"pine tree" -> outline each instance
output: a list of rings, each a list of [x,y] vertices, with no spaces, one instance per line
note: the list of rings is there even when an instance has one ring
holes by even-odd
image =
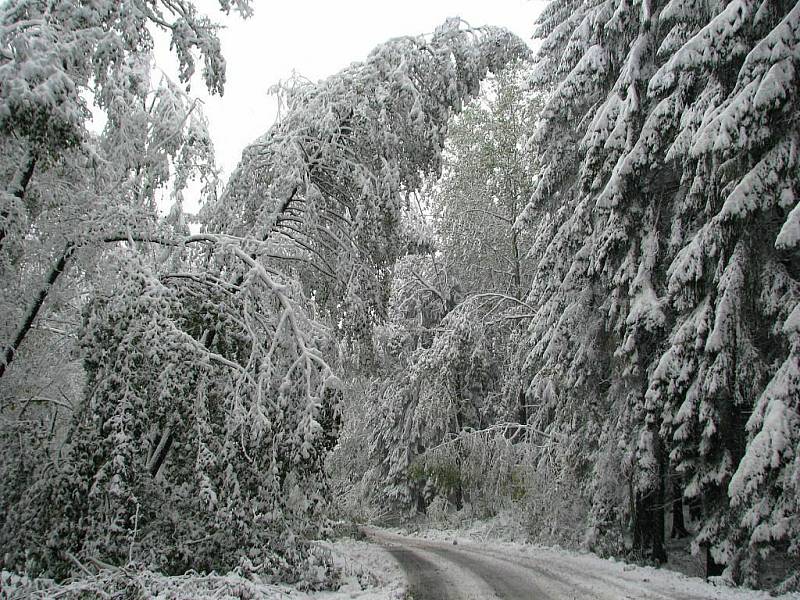
[[[540,411],[541,426],[571,433],[577,417],[580,437],[600,442],[578,452],[595,465],[588,478],[594,499],[589,528],[608,531],[609,518],[624,530],[629,517],[636,550],[662,561],[663,505],[666,482],[677,479],[687,498],[704,505],[695,543],[710,544],[715,558],[733,567],[738,563],[737,526],[728,488],[739,464],[750,464],[746,445],[748,416],[779,375],[776,365],[796,355],[789,336],[781,328],[797,302],[796,199],[797,90],[792,49],[797,43],[798,6],[789,2],[606,1],[553,3],[542,13],[538,35],[545,37],[533,80],[552,89],[543,124],[533,136],[543,154],[542,176],[527,212],[547,215],[539,224],[533,251],[538,260],[528,301],[537,307],[524,364],[530,380],[531,403],[539,403],[538,392],[545,381],[563,391],[555,414]],[[586,419],[588,398],[599,409],[599,420]],[[618,455],[618,439],[625,445],[619,461],[602,459]],[[756,417],[750,421],[751,437],[760,425]]]

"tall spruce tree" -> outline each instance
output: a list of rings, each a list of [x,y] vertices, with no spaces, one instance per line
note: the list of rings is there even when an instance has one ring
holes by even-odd
[[[791,542],[798,518],[789,482],[796,481],[796,402],[787,401],[796,383],[797,350],[790,316],[800,300],[797,242],[798,40],[800,12],[795,2],[732,1],[726,2],[596,0],[551,2],[541,16],[537,35],[544,39],[532,79],[553,91],[535,140],[543,155],[542,176],[527,210],[540,215],[533,252],[538,261],[528,302],[537,306],[523,366],[529,379],[530,403],[541,407],[534,419],[543,427],[598,441],[576,450],[586,461],[593,506],[588,524],[593,544],[622,550],[623,531],[631,532],[635,552],[663,561],[664,505],[667,485],[676,482],[684,497],[703,506],[694,542],[710,545],[712,556],[737,576],[757,563],[740,557],[771,544],[798,554]],[[546,384],[559,390],[556,406],[539,394]],[[783,414],[779,433],[774,415]]]

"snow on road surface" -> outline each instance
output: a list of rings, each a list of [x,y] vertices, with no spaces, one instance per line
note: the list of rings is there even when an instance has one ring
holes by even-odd
[[[344,575],[341,587],[334,591],[307,592],[288,585],[257,583],[232,574],[211,576],[189,575],[171,577],[155,574],[141,574],[135,579],[143,597],[159,600],[374,600],[523,600],[768,600],[768,593],[714,586],[700,579],[665,570],[635,566],[586,554],[520,543],[480,542],[450,535],[447,539],[424,539],[368,527],[366,532],[373,543],[345,539],[332,542],[318,542],[319,546],[329,551]],[[64,585],[48,585],[43,579],[39,584],[4,571],[0,575],[0,600],[22,598],[32,600],[95,597],[100,595],[81,592],[81,588],[97,590],[97,580],[76,580]],[[783,600],[800,600],[800,593],[779,597]]]
[[[636,566],[600,558],[594,555],[516,543],[479,543],[461,538],[454,541],[432,540],[406,536],[384,530],[368,528],[366,532],[371,540],[385,548],[403,567],[407,575],[410,593],[414,600],[479,600],[497,598],[512,600],[639,600],[751,600],[771,598],[767,593],[716,586],[703,580],[667,570]],[[786,600],[799,600],[800,594],[782,596]]]

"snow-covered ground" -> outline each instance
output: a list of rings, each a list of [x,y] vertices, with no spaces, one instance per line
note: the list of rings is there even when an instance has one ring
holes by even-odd
[[[335,562],[346,574],[344,583],[339,590],[332,592],[319,592],[305,595],[310,600],[342,600],[346,598],[362,600],[400,600],[405,597],[406,585],[405,576],[396,561],[382,548],[372,543],[344,539],[326,545],[331,551]],[[305,598],[302,596],[290,596],[294,598]]]
[[[528,544],[517,541],[498,541],[495,537],[503,534],[501,523],[482,523],[467,529],[453,530],[424,530],[413,533],[403,530],[371,530],[383,544],[407,546],[423,556],[436,561],[436,570],[448,586],[454,581],[466,584],[470,578],[481,579],[481,570],[464,569],[466,563],[483,563],[483,579],[470,588],[488,592],[496,582],[486,578],[486,573],[515,572],[533,574],[536,587],[547,598],[591,598],[729,600],[765,600],[772,597],[767,593],[726,587],[720,580],[713,583],[667,570],[636,566],[613,560],[602,559],[592,554]],[[138,588],[141,597],[176,600],[244,599],[251,600],[402,600],[406,595],[407,585],[406,577],[398,564],[384,548],[372,543],[345,539],[332,542],[321,542],[320,546],[330,551],[336,564],[344,574],[341,587],[336,591],[306,592],[284,585],[257,584],[235,575],[219,576],[186,575],[178,577],[167,577],[149,572],[106,571],[57,587],[43,581],[29,582],[7,572],[0,574],[0,598],[78,598],[88,591],[90,597],[101,597],[96,591],[120,590],[122,580],[128,580],[129,589]],[[799,593],[779,597],[785,600],[800,600]],[[478,599],[495,596],[479,594],[464,596]],[[460,555],[464,560],[452,561]]]
[[[288,585],[259,584],[233,574],[225,575],[203,575],[191,574],[169,577],[148,571],[108,570],[57,586],[46,580],[33,581],[5,571],[0,574],[0,600],[13,599],[41,599],[52,598],[73,599],[91,597],[102,598],[104,592],[117,591],[122,588],[140,593],[135,597],[152,598],[158,600],[287,600],[401,600],[405,594],[406,585],[404,575],[395,561],[380,547],[366,542],[350,540],[340,540],[335,542],[321,542],[321,546],[331,551],[334,561],[344,574],[341,587],[337,591],[305,592]]]

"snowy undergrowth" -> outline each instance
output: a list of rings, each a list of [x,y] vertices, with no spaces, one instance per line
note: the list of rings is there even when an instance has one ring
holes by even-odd
[[[530,539],[525,529],[522,525],[519,515],[512,511],[503,511],[489,518],[474,518],[468,511],[436,510],[431,511],[431,507],[437,508],[435,501],[429,508],[427,519],[409,524],[404,530],[411,535],[418,535],[425,538],[446,540],[456,537],[462,537],[478,542],[492,541],[497,542],[504,542],[527,543]]]
[[[191,572],[178,576],[167,576],[144,569],[128,568],[107,568],[80,576],[61,584],[43,578],[33,579],[6,571],[0,572],[0,600],[23,598],[37,599],[54,598],[69,599],[88,598],[149,598],[157,600],[270,600],[290,598],[294,600],[340,600],[345,598],[363,600],[399,600],[405,595],[405,580],[398,566],[385,551],[375,545],[347,539],[334,542],[319,542],[319,548],[331,553],[333,563],[340,573],[338,590],[307,592],[290,585],[275,585],[246,578],[237,573],[205,575]]]

